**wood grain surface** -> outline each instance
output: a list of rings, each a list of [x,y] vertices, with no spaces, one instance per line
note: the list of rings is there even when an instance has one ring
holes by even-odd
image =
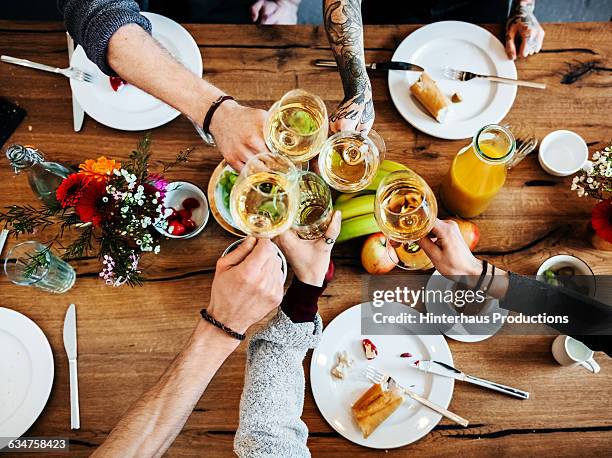
[[[208,296],[217,257],[233,239],[212,220],[202,234],[191,241],[166,241],[159,256],[145,260],[148,280],[143,288],[108,288],[97,278],[100,267],[96,259],[88,258],[73,261],[79,277],[74,289],[59,297],[12,285],[4,276],[0,279],[1,305],[22,312],[37,322],[50,340],[55,360],[55,380],[49,403],[27,436],[70,436],[72,456],[87,456],[101,443],[128,406],[156,381],[188,337]],[[603,371],[595,376],[580,368],[560,368],[551,357],[551,336],[497,336],[472,345],[449,341],[456,364],[466,371],[528,390],[533,395],[529,401],[518,401],[474,387],[457,383],[450,409],[472,420],[467,430],[443,420],[428,436],[409,446],[387,452],[364,449],[341,438],[321,417],[307,388],[303,418],[310,430],[309,446],[314,456],[598,456],[612,454],[612,362],[602,354],[597,355]],[[612,274],[612,253],[593,251],[586,237],[592,201],[580,199],[569,189],[570,179],[545,175],[533,154],[511,171],[506,185],[485,214],[475,219],[483,234],[476,252],[501,267],[525,274],[534,274],[541,262],[552,254],[569,253],[583,258],[597,274]],[[310,26],[245,26],[185,25],[200,46],[206,78],[247,105],[266,109],[288,89],[299,87],[321,95],[331,110],[343,97],[338,73],[312,66],[313,59],[332,57],[323,28]],[[598,61],[609,68],[612,49],[612,23],[545,24],[546,38],[543,53],[517,63],[520,78],[547,82],[546,92],[519,88],[516,101],[506,121],[531,123],[540,139],[553,129],[572,129],[585,138],[593,152],[611,139],[612,78],[609,73],[592,72],[570,86],[559,83],[571,64]],[[75,164],[100,154],[125,159],[142,133],[114,131],[86,117],[82,132],[73,133],[70,88],[66,78],[0,63],[0,94],[28,110],[28,116],[8,142],[35,145],[51,160]],[[221,367],[167,456],[231,457],[246,353],[244,344]],[[405,163],[416,170],[436,189],[452,158],[466,142],[438,140],[414,130],[400,117],[389,97],[386,74],[372,74],[376,114],[375,129],[387,140],[387,158]],[[68,65],[65,37],[62,24],[0,21],[1,53],[58,66]],[[217,150],[202,145],[190,123],[183,117],[153,131],[154,161],[168,161],[182,148],[199,145],[193,161],[172,171],[170,178],[192,181],[204,188],[220,157]],[[319,303],[325,323],[361,300],[362,271],[358,258],[359,242],[336,247],[337,276]],[[74,301],[78,309],[81,430],[70,431],[68,368],[61,337],[65,308]],[[368,61],[388,60],[401,40],[417,26],[366,26],[366,57]],[[0,169],[0,205],[35,203],[25,176],[15,176],[6,162]],[[499,27],[487,27],[499,36]],[[44,242],[45,233],[34,236]],[[5,251],[16,242],[11,239]]]

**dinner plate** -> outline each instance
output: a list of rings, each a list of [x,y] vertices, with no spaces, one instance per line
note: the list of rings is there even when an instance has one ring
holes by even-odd
[[[366,307],[365,313],[370,314],[373,310],[370,302],[353,306],[341,313],[325,328],[320,342],[312,356],[310,374],[312,391],[318,408],[330,426],[347,439],[357,444],[372,448],[381,449],[395,448],[415,442],[434,428],[441,419],[441,415],[409,398],[365,440],[351,414],[351,405],[373,384],[365,378],[365,370],[369,364],[390,374],[402,384],[433,402],[447,408],[452,398],[454,379],[437,376],[410,367],[407,360],[400,357],[400,353],[409,352],[420,359],[433,359],[453,365],[453,359],[449,348],[442,335],[417,335],[404,331],[404,335],[383,335],[369,336],[361,334],[362,307]],[[343,380],[331,376],[331,369],[336,365],[338,353],[345,350],[354,361],[354,365]],[[370,362],[365,358],[361,340],[369,337],[379,350],[378,356]],[[404,307],[407,313],[420,313],[408,307]]]
[[[151,129],[167,123],[177,117],[180,112],[161,101],[132,85],[127,85],[116,92],[111,88],[108,76],[103,73],[95,64],[88,59],[83,48],[79,46],[75,49],[71,62],[71,66],[79,68],[95,76],[93,84],[70,79],[71,86],[73,95],[87,114],[100,123],[119,130],[132,131]],[[152,36],[164,46],[173,56],[194,73],[201,78],[203,70],[202,58],[196,42],[182,26],[168,18],[157,14],[145,12],[141,13],[150,20],[152,25]]]
[[[27,317],[13,310],[0,307],[0,449],[7,445],[9,438],[17,438],[24,434],[31,426],[41,413],[49,397],[54,377],[54,369],[53,356],[49,342],[39,327]]]
[[[230,233],[239,237],[246,237],[246,234],[239,229],[232,218],[230,211],[223,203],[222,191],[220,186],[218,186],[220,178],[225,171],[233,171],[235,170],[223,160],[217,166],[214,170],[209,181],[207,191],[209,204],[212,215],[217,222],[222,228]]]
[[[486,324],[463,324],[459,323],[444,327],[440,325],[439,329],[441,333],[454,340],[467,343],[479,342],[488,339],[497,333],[503,326],[503,322],[499,321]],[[448,279],[443,276],[437,271],[434,271],[427,284],[426,289],[430,290],[443,291],[452,290],[454,285],[453,281]],[[425,305],[427,312],[437,315],[445,314],[455,316],[459,315],[455,309],[447,304],[438,301],[426,300]],[[508,316],[508,310],[501,308],[498,299],[489,299],[484,305],[478,315],[486,315],[492,317],[494,313],[503,316]]]
[[[410,62],[422,66],[437,83],[443,93],[449,97],[457,91],[464,100],[459,103],[451,103],[451,109],[445,123],[439,123],[411,96],[410,87],[419,77],[421,73],[406,71],[389,71],[388,80],[391,97],[400,114],[412,125],[419,130],[435,137],[446,139],[460,139],[471,138],[479,129],[488,124],[499,123],[506,115],[512,106],[518,89],[513,85],[495,83],[482,79],[475,79],[466,82],[454,81],[444,77],[444,68],[447,67],[487,75],[517,79],[517,72],[514,62],[508,58],[503,45],[496,37],[482,27],[460,21],[444,21],[423,26],[405,38],[394,53],[393,60]]]

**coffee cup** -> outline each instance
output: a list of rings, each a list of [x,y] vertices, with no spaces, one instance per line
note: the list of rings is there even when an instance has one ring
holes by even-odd
[[[560,335],[554,339],[552,347],[553,356],[558,363],[563,366],[581,366],[593,373],[597,374],[600,370],[600,365],[593,359],[594,352],[581,342],[569,336],[564,335]]]

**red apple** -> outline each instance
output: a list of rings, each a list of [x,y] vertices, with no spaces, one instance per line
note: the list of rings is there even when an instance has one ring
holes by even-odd
[[[366,271],[371,274],[382,274],[390,272],[395,266],[395,264],[389,255],[387,249],[387,241],[385,235],[381,232],[370,235],[365,241],[361,253],[361,262]]]
[[[480,231],[477,225],[469,221],[454,217],[452,217],[447,220],[452,220],[457,223],[462,236],[471,251],[473,251],[477,245],[479,241],[480,235]]]

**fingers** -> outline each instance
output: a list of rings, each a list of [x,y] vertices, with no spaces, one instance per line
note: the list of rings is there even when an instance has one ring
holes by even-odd
[[[251,7],[250,9],[252,22],[254,23],[258,22],[260,14],[260,12],[264,4],[264,0],[257,0]]]
[[[508,56],[511,60],[515,60],[517,56],[515,40],[517,31],[517,26],[513,22],[507,30],[506,37],[506,51]]]
[[[535,52],[538,53],[542,50],[543,45],[544,41],[545,33],[544,29],[540,29],[538,33],[538,42],[537,47]]]
[[[427,255],[434,264],[435,265],[437,260],[442,256],[442,252],[441,248],[437,246],[435,242],[433,242],[429,237],[425,237],[416,242],[420,247]]]
[[[342,216],[341,211],[336,210],[333,214],[330,224],[327,229],[324,236],[326,238],[330,238],[335,241],[340,233],[342,220]]]
[[[329,122],[329,126],[331,133],[335,133],[346,130],[356,130],[359,124],[358,120],[344,119],[337,119],[339,120]]]
[[[239,244],[237,248],[223,257],[219,259],[218,263],[223,269],[227,269],[233,266],[240,264],[252,251],[256,243],[256,239],[253,237],[247,237],[243,242]]]
[[[246,163],[238,158],[229,158],[225,160],[235,171],[240,172]]]
[[[244,261],[249,267],[251,269],[255,272],[262,270],[269,259],[273,257],[278,257],[278,252],[276,247],[272,241],[268,239],[258,239],[256,244],[252,251],[248,255]]]

